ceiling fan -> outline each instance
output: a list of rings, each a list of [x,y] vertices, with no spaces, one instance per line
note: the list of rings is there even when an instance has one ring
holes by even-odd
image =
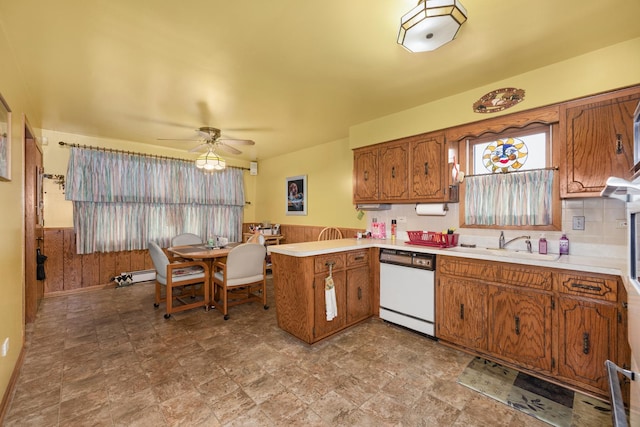
[[[193,139],[180,139],[158,138],[160,140],[187,141],[200,141],[201,144],[189,150],[189,152],[196,152],[205,150],[212,152],[218,149],[231,154],[240,154],[243,152],[228,144],[246,145],[250,146],[255,144],[253,140],[237,139],[222,137],[221,130],[217,128],[207,126],[203,126],[195,130],[199,134],[199,138]]]

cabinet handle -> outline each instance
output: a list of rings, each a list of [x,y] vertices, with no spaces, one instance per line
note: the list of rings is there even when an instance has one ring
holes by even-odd
[[[428,162],[425,162],[424,165],[424,174],[428,176],[429,170]]]
[[[368,181],[368,171],[364,171],[364,180],[367,181]]]
[[[577,283],[572,283],[571,286],[572,288],[576,288],[585,290],[594,291],[601,291],[601,287],[599,286],[588,285]]]
[[[583,353],[586,354],[584,355],[589,354],[589,349],[590,345],[589,340],[589,334],[590,333],[586,332],[584,333],[583,334]]]
[[[464,304],[460,304],[460,319],[464,320]]]
[[[361,300],[362,298],[362,291],[361,287],[358,287],[358,300]]]
[[[622,154],[624,150],[623,149],[622,138],[622,134],[616,134],[616,154]]]
[[[392,178],[395,178],[395,166],[393,166],[391,170],[391,174]]]
[[[325,266],[328,267],[333,267],[335,265],[335,261],[327,261],[326,263],[325,261]]]
[[[364,256],[362,255],[360,256],[358,256],[354,257],[355,262],[356,261],[360,261],[364,259]]]
[[[519,316],[514,316],[515,324],[515,331],[516,335],[520,335],[520,320]]]

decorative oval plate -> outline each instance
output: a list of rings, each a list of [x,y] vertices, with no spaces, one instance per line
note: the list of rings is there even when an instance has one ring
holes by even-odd
[[[479,113],[491,113],[501,111],[511,107],[524,100],[525,92],[523,89],[509,88],[502,88],[489,92],[473,104],[473,111]]]

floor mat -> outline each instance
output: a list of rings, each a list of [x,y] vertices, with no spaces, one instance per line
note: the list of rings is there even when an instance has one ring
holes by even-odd
[[[458,378],[458,383],[499,401],[549,424],[560,427],[569,426],[611,426],[611,408],[609,404],[579,393],[486,360],[476,356]]]

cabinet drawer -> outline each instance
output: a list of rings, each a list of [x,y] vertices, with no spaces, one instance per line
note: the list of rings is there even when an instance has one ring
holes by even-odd
[[[490,262],[442,256],[438,256],[437,259],[437,273],[442,274],[457,276],[469,279],[478,279],[490,281],[495,281],[498,275],[498,269],[496,265]]]
[[[333,271],[337,270],[341,270],[345,268],[345,253],[335,253],[333,254],[319,255],[314,258],[314,262],[315,266],[314,270],[315,274],[329,272],[329,268],[331,264]]]
[[[617,301],[617,292],[618,282],[615,277],[605,276],[591,276],[568,273],[558,273],[556,277],[557,285],[557,291],[566,294],[582,296],[609,301]]]
[[[346,253],[346,263],[347,267],[352,267],[368,265],[369,255],[369,250],[360,250],[358,251],[354,251]]]
[[[498,281],[503,282],[501,283],[523,287],[551,291],[552,289],[552,275],[551,271],[536,267],[530,267],[511,265],[503,265],[498,271]]]

